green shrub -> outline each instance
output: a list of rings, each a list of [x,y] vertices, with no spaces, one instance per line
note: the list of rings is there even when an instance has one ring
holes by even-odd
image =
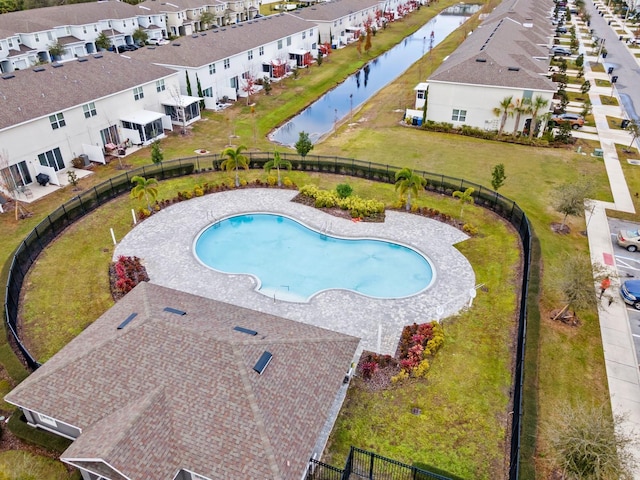
[[[348,184],[338,184],[336,188],[337,195],[341,198],[345,198],[350,197],[353,191],[352,187]]]
[[[292,180],[288,177],[284,177],[284,178],[282,182],[284,186],[289,188],[294,186],[294,184]]]
[[[269,175],[267,178],[267,184],[270,186],[275,186],[277,183],[277,177],[272,175]]]
[[[467,224],[469,223],[463,225],[463,231],[469,235],[472,236],[474,236],[478,234],[478,228],[471,224]]]

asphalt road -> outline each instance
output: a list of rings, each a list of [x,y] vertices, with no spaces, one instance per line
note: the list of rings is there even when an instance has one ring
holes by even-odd
[[[591,27],[599,38],[605,38],[604,46],[607,51],[607,58],[601,60],[606,68],[611,67],[615,68],[612,75],[619,76],[615,87],[630,119],[640,120],[640,86],[640,68],[636,59],[630,52],[623,41],[619,41],[619,35],[613,30],[613,26],[609,26],[607,20],[598,13],[592,1],[587,1],[584,6],[591,15]]]
[[[611,218],[608,219],[611,234],[614,253],[617,268],[621,283],[630,279],[640,279],[640,251],[633,252],[629,252],[624,248],[618,245],[616,239],[617,233],[620,229],[631,230],[636,230],[640,228],[640,224]],[[627,310],[632,334],[635,346],[639,367],[640,365],[640,312],[631,306],[627,306]],[[614,298],[614,301],[623,301],[617,288],[615,291],[610,291],[605,294]]]

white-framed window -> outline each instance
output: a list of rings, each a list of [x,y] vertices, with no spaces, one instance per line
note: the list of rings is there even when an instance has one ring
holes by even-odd
[[[253,58],[253,50],[249,50],[248,53],[248,60],[252,60]]]
[[[309,36],[312,37],[314,32],[313,28],[312,30],[311,28],[309,31]]]
[[[87,33],[87,29],[86,26],[83,26],[83,33],[85,34]]]
[[[38,417],[41,422],[48,425],[53,427],[57,427],[57,423],[56,422],[53,418],[43,414],[37,413]]]
[[[206,97],[213,97],[213,92],[212,87],[208,87],[202,91],[203,96]]]
[[[425,97],[425,91],[419,90],[417,92],[417,99],[424,99]]]
[[[452,121],[458,121],[462,122],[466,120],[466,116],[467,112],[466,110],[457,109],[453,109],[452,116]]]
[[[226,58],[228,59],[224,59],[223,62],[224,69],[229,69],[230,67],[230,59]]]
[[[68,26],[66,27],[65,28],[66,34],[69,35],[71,34],[71,30],[69,26]]]
[[[58,114],[50,115],[49,117],[50,123],[53,130],[64,127],[66,124],[63,113],[56,113]]]
[[[214,75],[216,72],[216,70],[215,63],[211,63],[213,64],[209,64],[209,71],[210,75]]]
[[[96,33],[98,32],[98,26],[94,24],[93,28]]]
[[[144,94],[143,89],[142,87],[135,87],[133,91],[135,101],[137,101],[143,98],[144,98]]]
[[[47,32],[47,37],[49,41],[52,41],[53,40],[53,36],[51,32]]]
[[[159,79],[161,80],[156,81],[156,90],[158,93],[166,90],[165,81],[164,79]]]
[[[37,33],[35,33],[35,41],[38,42],[39,42],[39,34]]]
[[[64,160],[63,160],[60,149],[57,147],[52,150],[48,151],[38,155],[38,160],[41,165],[46,166],[52,167],[56,171],[58,171],[65,168]]]
[[[286,38],[287,44],[287,46],[290,46],[292,42],[291,36],[290,36]],[[304,31],[303,34],[304,35]],[[304,38],[304,36],[302,37]]]
[[[260,46],[259,49],[259,56],[263,56],[264,54],[264,46]]]
[[[311,47],[312,51],[313,50],[317,49],[317,44],[314,42]]]
[[[97,115],[96,107],[94,102],[91,102],[82,106],[85,118],[89,118]]]
[[[278,39],[277,45],[277,49],[279,50],[283,48],[283,43],[281,38],[279,41]]]
[[[8,46],[9,48],[13,48],[13,43],[12,39],[8,39]]]
[[[303,31],[302,34],[302,39],[305,39],[306,37],[306,31]]]

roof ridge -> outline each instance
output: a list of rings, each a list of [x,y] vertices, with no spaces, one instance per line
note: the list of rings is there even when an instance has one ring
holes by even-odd
[[[266,459],[270,469],[273,473],[273,478],[276,479],[282,478],[282,474],[279,470],[276,459],[274,450],[266,430],[265,422],[259,407],[248,377],[248,372],[243,363],[242,353],[236,348],[236,345],[231,345],[233,354],[237,363],[239,377],[246,393],[246,398],[251,408],[254,418],[256,427],[259,432],[261,443],[265,451]]]

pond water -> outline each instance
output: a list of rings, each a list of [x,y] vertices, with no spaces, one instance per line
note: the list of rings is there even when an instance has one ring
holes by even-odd
[[[436,16],[413,34],[385,53],[374,59],[357,72],[269,135],[270,140],[283,145],[293,146],[298,140],[300,131],[309,133],[311,141],[315,143],[333,130],[338,122],[351,115],[355,110],[388,84],[396,79],[414,63],[427,54],[434,47],[461,25],[474,13],[480,9],[480,5],[461,4],[445,10]],[[425,80],[416,78],[416,83]],[[427,66],[423,76],[427,75]],[[372,41],[375,45],[375,36]]]

